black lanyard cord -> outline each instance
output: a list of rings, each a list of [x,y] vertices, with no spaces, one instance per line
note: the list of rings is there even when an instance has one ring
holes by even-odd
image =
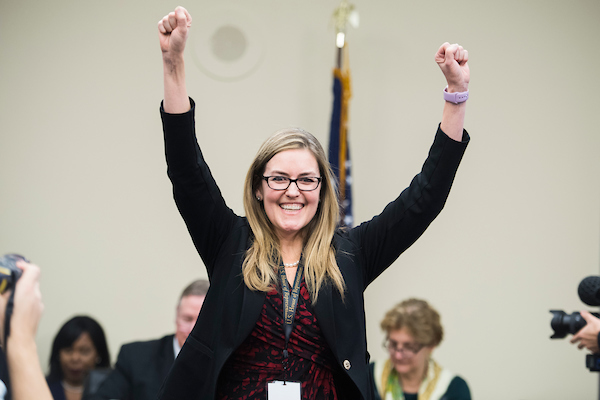
[[[283,295],[283,309],[284,325],[285,343],[283,353],[284,385],[286,381],[286,374],[288,366],[288,359],[289,355],[288,350],[288,344],[293,328],[294,318],[298,302],[298,301],[303,273],[303,264],[299,263],[296,273],[293,287],[291,292],[290,292],[285,269],[282,265],[279,271]]]

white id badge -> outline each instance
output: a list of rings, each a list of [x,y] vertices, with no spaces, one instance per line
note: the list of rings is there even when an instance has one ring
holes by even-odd
[[[286,381],[285,383],[282,381],[273,381],[267,383],[267,400],[301,400],[301,386],[300,382],[296,382]]]

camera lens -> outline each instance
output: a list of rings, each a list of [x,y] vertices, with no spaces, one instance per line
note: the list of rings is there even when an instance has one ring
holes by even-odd
[[[574,312],[569,315],[561,310],[549,310],[553,315],[551,322],[551,327],[555,333],[550,337],[553,339],[558,339],[566,337],[567,334],[574,334],[578,332],[582,327],[586,325],[586,321],[582,318],[579,312]]]

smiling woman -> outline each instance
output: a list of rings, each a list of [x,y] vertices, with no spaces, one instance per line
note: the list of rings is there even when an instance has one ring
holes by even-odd
[[[332,279],[339,292],[343,293],[344,287],[330,243],[338,221],[339,209],[335,186],[335,180],[322,146],[313,135],[299,128],[288,128],[277,132],[262,144],[247,174],[244,191],[244,206],[252,232],[261,232],[248,251],[243,266],[244,279],[250,288],[261,291],[267,291],[280,280],[277,271],[280,263],[288,264],[295,263],[304,253],[305,278],[312,298],[316,300],[319,288],[325,279]],[[289,268],[285,270],[288,281],[293,281],[296,270]],[[290,182],[295,178],[300,184]],[[306,182],[310,177],[311,183]]]
[[[282,247],[290,248],[290,252],[282,250],[282,257],[289,262],[293,259],[299,259],[300,254],[296,250],[302,250],[302,239],[300,232],[313,218],[316,214],[320,195],[320,190],[318,186],[320,173],[316,158],[307,150],[301,149],[283,151],[273,156],[265,166],[264,171],[263,181],[260,187],[256,189],[257,198],[262,199],[265,212],[278,238]],[[294,241],[300,241],[299,245],[294,249]],[[311,190],[304,190],[307,186]]]
[[[159,21],[158,28],[163,60],[165,98],[161,108],[169,178],[172,182],[175,201],[207,270],[211,285],[196,324],[175,362],[159,394],[160,399],[200,398],[205,399],[271,399],[304,400],[372,399],[372,387],[369,377],[363,292],[370,283],[393,263],[397,257],[419,237],[443,208],[469,137],[463,127],[466,97],[447,101],[428,159],[410,185],[377,216],[352,229],[337,226],[340,216],[335,180],[322,146],[312,134],[297,128],[283,129],[266,140],[260,148],[246,175],[243,198],[246,217],[237,216],[226,204],[198,145],[194,122],[195,104],[187,95],[183,55],[192,18],[184,8],[179,7]],[[444,43],[435,56],[448,82],[448,93],[466,92],[469,79],[468,54],[461,46]],[[412,347],[403,344],[402,353]]]

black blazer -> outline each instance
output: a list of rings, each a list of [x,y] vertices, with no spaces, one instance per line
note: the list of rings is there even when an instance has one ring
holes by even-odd
[[[194,104],[192,100],[192,108],[188,113],[174,115],[165,113],[161,106],[169,178],[172,182],[175,200],[196,247],[206,267],[211,284],[198,320],[181,351],[160,392],[159,398],[164,400],[195,399],[214,399],[220,371],[229,357],[251,332],[258,318],[265,299],[265,293],[251,291],[245,285],[240,271],[245,253],[251,243],[252,234],[246,219],[237,215],[227,207],[204,159],[195,137]],[[465,130],[462,142],[453,141],[439,129],[422,170],[400,196],[386,207],[381,214],[353,229],[336,231],[333,242],[338,254],[337,261],[347,287],[344,302],[333,286],[325,285],[320,290],[314,309],[319,325],[337,361],[334,377],[339,399],[371,399],[372,395],[367,348],[363,293],[368,284],[383,272],[407,248],[418,238],[443,208],[457,169],[469,139]]]
[[[137,400],[155,400],[159,390],[174,361],[173,335],[169,335],[160,339],[148,341],[125,344],[120,349],[114,369],[103,382],[93,398],[98,400],[102,399]]]
[[[8,373],[8,367],[5,354],[2,348],[0,348],[0,379],[4,384],[6,388],[6,392],[5,395],[4,400],[11,400],[10,381]]]

